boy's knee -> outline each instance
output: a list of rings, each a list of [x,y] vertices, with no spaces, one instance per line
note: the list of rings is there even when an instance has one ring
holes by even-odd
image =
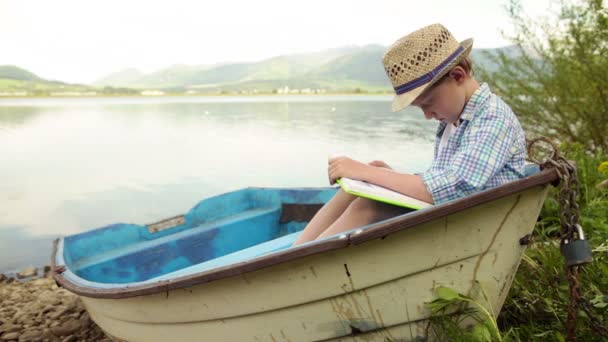
[[[349,208],[357,214],[370,220],[375,220],[377,216],[381,213],[381,207],[379,202],[371,200],[364,198],[358,197],[350,204]]]
[[[383,220],[406,213],[411,211],[411,210],[364,198],[358,197],[353,201],[349,207],[356,215],[360,216],[370,223]]]

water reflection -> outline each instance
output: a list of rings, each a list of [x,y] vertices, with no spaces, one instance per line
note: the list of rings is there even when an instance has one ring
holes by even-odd
[[[397,113],[390,112],[390,97],[283,97],[217,98],[215,102],[207,98],[172,98],[147,100],[117,99],[32,100],[21,102],[0,100],[0,228],[3,232],[0,260],[8,258],[6,244],[18,244],[39,239],[50,241],[51,236],[70,234],[114,222],[146,223],[184,212],[202,198],[248,186],[290,187],[327,185],[326,162],[328,153],[342,153],[363,161],[381,158],[397,169],[411,172],[422,171],[432,159],[432,142],[436,123],[425,120],[420,112],[411,109]],[[21,257],[22,267],[32,262],[31,255],[14,248],[10,252]],[[18,239],[7,239],[15,229]],[[0,272],[10,266],[0,261]],[[39,253],[47,258],[48,250],[43,248]]]
[[[2,107],[0,104],[0,130],[5,130],[12,129],[25,124],[36,117],[41,111],[39,108],[33,107]]]

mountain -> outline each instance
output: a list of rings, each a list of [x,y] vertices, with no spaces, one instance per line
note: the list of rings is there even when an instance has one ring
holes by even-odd
[[[196,89],[203,89],[207,88],[232,90],[239,89],[259,89],[263,91],[269,91],[283,86],[296,87],[326,87],[339,81],[347,81],[354,76],[358,83],[366,84],[365,76],[360,81],[362,67],[369,55],[380,56],[383,48],[377,45],[365,47],[349,46],[325,50],[319,52],[279,56],[256,62],[229,63],[214,65],[188,66],[182,65],[170,67],[150,74],[140,75],[132,69],[110,75],[93,83],[97,86],[132,87],[137,88],[165,88],[178,87]],[[378,58],[371,63],[378,64]]]
[[[45,96],[49,95],[64,96],[71,96],[76,94],[85,95],[97,94],[97,90],[87,85],[75,84],[70,84],[58,81],[44,79],[29,71],[13,65],[2,65],[0,68],[0,96]]]
[[[111,85],[130,83],[136,81],[145,76],[145,74],[138,70],[133,68],[127,69],[114,73],[110,74],[99,80],[95,82],[96,85],[101,86],[113,86]]]
[[[486,71],[493,72],[497,71],[498,67],[492,60],[492,57],[497,57],[501,52],[505,54],[508,58],[512,59],[517,58],[521,56],[521,51],[519,47],[513,45],[499,48],[481,49],[473,49],[471,52],[471,58],[473,59],[474,69],[481,68],[485,69]]]
[[[197,66],[177,65],[152,73],[144,74],[134,69],[130,69],[110,75],[93,84],[99,86],[165,89],[169,88],[180,89],[196,89],[200,91],[231,91],[248,90],[269,91],[287,86],[291,88],[322,88],[330,91],[362,89],[376,91],[390,91],[390,83],[383,69],[381,61],[386,47],[379,45],[367,45],[365,46],[348,46],[311,53],[279,56],[256,62],[228,63],[213,65],[201,65]],[[495,70],[496,67],[488,56],[495,55],[501,50],[510,55],[518,54],[515,46],[495,49],[474,49],[471,54],[474,61],[474,67]]]
[[[47,81],[32,73],[26,70],[13,65],[2,65],[0,68],[0,79],[8,79],[22,81]]]
[[[279,56],[255,62],[227,63],[211,65],[189,65],[177,64],[152,73],[144,73],[136,69],[127,69],[107,76],[95,82],[92,86],[72,84],[55,81],[46,80],[27,70],[11,65],[0,66],[0,94],[28,94],[32,95],[75,94],[136,94],[145,89],[157,89],[172,93],[181,93],[192,91],[205,93],[254,91],[261,92],[275,92],[279,89],[322,89],[329,92],[356,92],[360,91],[377,92],[391,92],[391,85],[383,69],[381,61],[386,47],[379,45],[368,45],[364,46],[348,46],[315,52]],[[471,53],[475,70],[482,68],[495,72],[497,68],[491,57],[503,52],[509,57],[518,57],[522,52],[515,46],[494,49],[474,49]]]
[[[331,61],[306,75],[305,78],[310,80],[341,81],[353,81],[357,80],[368,84],[377,86],[387,85],[388,79],[384,71],[381,61],[386,48],[379,45],[368,45],[357,50],[349,54],[341,56]]]
[[[279,56],[257,62],[227,63],[212,65],[201,65],[197,66],[177,65],[152,73],[137,77],[137,73],[132,69],[109,75],[93,83],[98,86],[116,86],[142,88],[148,87],[153,88],[185,87],[194,88],[208,88],[222,85],[227,86],[241,83],[245,84],[253,82],[272,83],[278,80],[286,80],[293,79],[341,56],[356,51],[359,47],[351,46],[330,49],[319,52]]]

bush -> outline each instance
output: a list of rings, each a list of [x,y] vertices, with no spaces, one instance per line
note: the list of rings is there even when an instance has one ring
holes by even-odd
[[[563,1],[560,13],[554,18],[529,18],[525,16],[518,1],[512,0],[508,8],[516,32],[513,37],[508,37],[519,49],[520,54],[516,59],[501,52],[497,55],[486,54],[488,58],[499,66],[495,72],[480,70],[481,75],[492,87],[513,109],[532,136],[544,135],[560,142],[580,143],[586,151],[608,153],[608,71],[608,13],[603,0],[584,0],[574,3]]]
[[[511,289],[498,319],[502,331],[511,331],[511,337],[517,341],[532,341],[563,340],[569,300],[569,290],[565,272],[564,260],[559,251],[560,232],[558,190],[553,188],[545,203],[535,230],[533,242],[528,248],[515,278]],[[591,302],[593,315],[597,317],[604,326],[608,318],[607,308],[608,304],[608,189],[596,186],[607,178],[599,166],[608,161],[608,154],[594,154],[587,152],[581,144],[562,145],[561,151],[567,158],[576,161],[580,184],[579,203],[581,216],[580,220],[592,250],[594,259],[592,263],[579,268],[580,289],[583,297]],[[589,317],[583,311],[579,311],[577,322],[577,337],[582,341],[602,341],[606,339],[594,331]]]

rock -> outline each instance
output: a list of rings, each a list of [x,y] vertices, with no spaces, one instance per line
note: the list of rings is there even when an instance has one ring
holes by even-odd
[[[38,268],[34,267],[29,267],[17,273],[17,278],[20,279],[21,279],[38,275]]]
[[[20,334],[17,332],[13,332],[5,334],[0,338],[0,339],[4,341],[16,340],[18,339]]]
[[[5,332],[3,333],[8,333],[17,332],[21,330],[22,329],[22,325],[7,324],[0,327],[0,333]]]
[[[75,342],[98,341],[103,340],[109,342],[103,332],[90,318],[82,302],[77,296],[62,288],[58,288],[52,278],[29,278],[22,281],[4,277],[0,283],[0,342],[14,341],[25,342]],[[31,277],[32,272],[27,273],[25,269],[21,274],[21,277]]]
[[[88,322],[90,321],[90,314],[89,316],[88,312],[85,311],[81,314],[80,319],[80,320],[84,320]]]
[[[44,306],[42,310],[41,309],[40,314],[45,314],[54,310],[55,308],[55,306],[53,305],[48,305]]]
[[[61,296],[53,291],[49,290],[43,292],[39,294],[37,299],[41,304],[46,305],[57,305],[61,304],[62,300],[61,301]]]
[[[53,334],[50,329],[46,328],[45,330],[44,328],[42,335],[45,340],[56,339],[58,338],[54,335]]]
[[[30,284],[33,288],[34,287],[38,289],[45,288],[50,288],[52,282],[50,279],[46,278],[39,278],[31,281]]]
[[[19,336],[19,342],[26,341],[39,341],[43,338],[42,331],[34,329],[26,331]]]
[[[52,327],[50,328],[52,333],[57,336],[66,336],[74,333],[80,329],[81,325],[79,321],[74,319],[71,319],[58,326]]]
[[[69,308],[65,306],[59,306],[56,312],[50,315],[50,318],[54,320],[57,319],[62,316],[67,312],[69,311]]]
[[[4,282],[7,278],[6,275],[5,275],[1,273],[0,274],[0,283]]]

